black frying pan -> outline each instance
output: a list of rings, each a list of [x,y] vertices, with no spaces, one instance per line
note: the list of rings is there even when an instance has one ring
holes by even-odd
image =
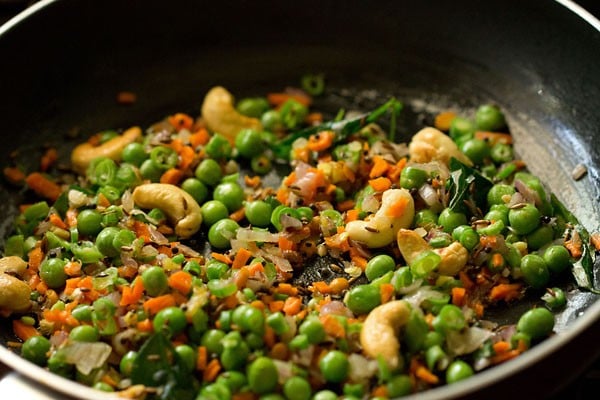
[[[5,160],[17,149],[20,161],[35,163],[45,144],[59,144],[63,155],[82,137],[108,127],[123,128],[133,124],[147,125],[167,114],[182,110],[197,115],[203,94],[216,83],[230,88],[238,97],[259,94],[298,82],[298,77],[309,71],[326,73],[329,91],[319,105],[333,113],[340,105],[367,109],[393,94],[408,105],[400,129],[408,138],[438,110],[453,106],[467,113],[483,102],[496,102],[507,112],[519,154],[591,231],[599,230],[600,148],[597,137],[600,123],[600,24],[594,19],[585,20],[572,2],[543,0],[518,1],[381,1],[223,2],[136,0],[65,0],[39,2],[25,17],[0,28],[0,105],[2,145],[0,159]],[[484,397],[536,397],[552,393],[600,354],[599,346],[589,346],[600,325],[600,302],[591,294],[574,289],[571,282],[563,282],[569,290],[569,307],[557,317],[557,334],[517,359],[466,381],[418,395],[423,398]],[[29,377],[64,392],[88,398],[93,395],[75,384],[45,373],[0,347],[0,360]],[[5,185],[0,193],[0,234],[5,235],[24,194]],[[114,102],[116,93],[124,90],[136,92],[139,101],[127,108]],[[513,321],[527,306],[497,310],[498,321]],[[576,183],[569,172],[581,162],[588,168],[588,175]],[[2,327],[2,343],[12,338]]]

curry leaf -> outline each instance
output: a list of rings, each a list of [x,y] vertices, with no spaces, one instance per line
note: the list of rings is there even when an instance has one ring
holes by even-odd
[[[487,205],[487,194],[493,183],[474,169],[464,164],[455,158],[451,158],[450,163],[451,176],[450,179],[450,190],[451,196],[448,207],[453,211],[460,212],[466,212],[465,208],[473,214],[479,214]]]
[[[146,386],[155,387],[160,386],[165,384],[167,380],[170,367],[170,360],[173,359],[174,350],[170,342],[163,333],[156,333],[148,338],[140,349],[137,357],[132,367],[131,378],[133,384],[142,384]]]

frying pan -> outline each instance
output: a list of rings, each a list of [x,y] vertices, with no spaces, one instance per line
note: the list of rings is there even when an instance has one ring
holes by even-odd
[[[467,113],[483,102],[493,102],[505,109],[518,153],[591,232],[599,229],[600,112],[600,23],[571,1],[530,0],[523,2],[501,0],[475,1],[324,1],[310,0],[299,2],[263,1],[200,2],[189,0],[103,0],[48,0],[38,3],[0,29],[0,132],[3,144],[0,148],[0,160],[16,157],[20,162],[34,164],[45,145],[56,145],[66,157],[70,146],[98,130],[139,124],[145,126],[170,113],[182,111],[197,115],[204,92],[217,83],[231,89],[237,96],[254,95],[296,84],[305,72],[324,72],[329,91],[316,105],[332,113],[340,107],[368,109],[392,94],[406,103],[398,140],[407,139],[438,110],[452,108]],[[600,354],[600,347],[592,345],[594,333],[600,329],[600,303],[595,295],[576,289],[570,279],[559,283],[568,290],[569,306],[557,316],[556,334],[518,358],[451,386],[433,389],[414,398],[457,398],[543,397],[555,392]],[[106,398],[101,394],[48,373],[0,346],[0,360],[42,386],[83,398]],[[0,196],[0,236],[6,236],[18,206],[29,194],[4,184]],[[494,318],[501,322],[512,322],[537,299],[523,305],[495,310]],[[136,92],[138,101],[130,106],[118,105],[114,96],[124,90]],[[586,166],[588,174],[577,182],[569,174],[578,163]],[[2,345],[13,339],[7,328],[8,321],[0,320]]]

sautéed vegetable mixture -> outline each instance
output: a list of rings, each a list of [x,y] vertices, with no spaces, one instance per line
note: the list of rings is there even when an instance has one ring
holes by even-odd
[[[340,113],[328,123],[312,106],[312,98],[324,90],[322,76],[304,78],[304,89],[235,101],[225,88],[215,87],[206,94],[199,119],[178,112],[144,130],[134,126],[122,132],[103,131],[74,148],[71,155],[72,173],[52,177],[57,154],[47,152],[38,171],[26,174],[16,167],[4,169],[7,180],[24,183],[39,200],[22,206],[0,260],[0,310],[20,341],[13,344],[26,359],[57,374],[124,397],[156,399],[277,400],[393,398],[455,382],[516,357],[554,332],[554,312],[565,306],[565,293],[551,284],[555,278],[572,270],[579,286],[589,289],[592,259],[587,232],[513,153],[512,139],[502,111],[494,105],[481,105],[472,119],[449,112],[437,114],[434,125],[418,131],[407,145],[391,142],[402,104],[394,98],[367,114]],[[501,326],[485,318],[487,309],[517,302],[528,292],[542,297],[541,305],[524,313],[515,325]],[[275,186],[265,183],[283,168],[288,170]]]

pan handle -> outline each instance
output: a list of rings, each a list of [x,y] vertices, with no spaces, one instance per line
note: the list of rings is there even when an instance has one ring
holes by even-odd
[[[16,372],[9,372],[5,374],[0,374],[0,393],[2,393],[2,398],[14,399],[47,400],[74,400],[71,398],[53,391],[43,386]],[[4,372],[2,369],[0,372]]]

